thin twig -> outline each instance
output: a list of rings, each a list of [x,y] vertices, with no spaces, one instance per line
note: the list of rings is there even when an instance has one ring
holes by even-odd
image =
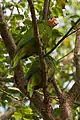
[[[67,37],[78,31],[80,28],[77,29],[73,31],[74,32],[69,33]]]
[[[16,4],[17,11],[20,16],[20,12],[18,6]]]
[[[71,53],[74,51],[72,50],[66,54],[62,57],[57,60],[58,63],[60,61]]]
[[[79,18],[68,31],[58,42],[48,53],[43,57],[46,57],[47,56],[57,48],[63,41],[69,34],[71,31],[76,25],[77,24],[80,22],[80,18]]]
[[[62,92],[56,80],[55,79],[54,75],[52,75],[51,82],[53,85],[56,91],[57,95],[57,97],[60,99],[58,100],[63,100],[63,97]]]
[[[9,19],[7,23],[8,25],[9,23],[12,18],[13,13],[14,9],[14,5],[13,7],[10,14]]]
[[[70,80],[65,87],[64,90],[66,90],[69,86],[72,81],[73,80]]]

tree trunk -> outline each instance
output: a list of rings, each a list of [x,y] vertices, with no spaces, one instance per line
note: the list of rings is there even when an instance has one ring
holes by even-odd
[[[72,111],[72,103],[70,97],[69,98],[67,97],[62,101],[60,102],[60,106],[61,116],[61,120],[73,120]]]

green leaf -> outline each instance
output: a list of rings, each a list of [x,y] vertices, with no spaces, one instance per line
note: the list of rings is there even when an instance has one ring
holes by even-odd
[[[18,20],[23,20],[24,18],[24,16],[22,15],[16,14],[12,17],[15,18]]]

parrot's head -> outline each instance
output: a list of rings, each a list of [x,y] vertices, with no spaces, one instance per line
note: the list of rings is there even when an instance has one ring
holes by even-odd
[[[51,27],[53,27],[57,25],[57,18],[53,17],[53,18],[48,20],[50,24]]]

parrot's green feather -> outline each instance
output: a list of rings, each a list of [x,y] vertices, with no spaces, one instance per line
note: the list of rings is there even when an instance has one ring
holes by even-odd
[[[17,49],[15,56],[13,60],[13,68],[17,65],[18,61],[24,57],[26,57],[30,56],[34,54],[37,54],[36,42],[34,38],[30,38],[32,39],[27,40],[25,45],[24,46],[25,47],[21,47],[23,46],[24,43],[23,42],[22,46],[19,47],[19,49]],[[28,52],[27,53],[27,54],[24,53]],[[34,41],[35,41],[35,42],[34,43]]]
[[[42,83],[41,75],[40,62],[39,57],[38,56],[32,63],[30,68],[28,72],[27,73],[27,79],[29,75],[30,76],[31,73],[33,73],[33,75],[31,75],[30,79],[28,83],[29,83],[28,86],[28,88],[27,89],[30,94],[30,90],[31,91],[35,90],[33,88],[38,85]],[[51,77],[52,74],[54,74],[55,68],[55,61],[51,56],[47,56],[45,59],[47,64],[48,72],[48,77]],[[38,70],[38,68],[39,68],[39,69]],[[35,71],[37,72],[34,72]]]
[[[30,40],[29,39],[34,37],[33,34],[33,30],[31,26],[29,29],[29,30],[26,31],[22,33],[23,35],[22,39],[20,40],[17,47],[19,48],[21,45],[25,43],[26,45],[27,43],[25,42]]]
[[[20,59],[25,58],[26,58],[35,54],[38,54],[38,50],[36,42],[36,38],[34,36],[34,32],[32,27],[30,27],[30,29],[24,32],[23,36],[19,43],[18,44],[17,48],[13,61],[13,67],[15,67]],[[52,30],[50,26],[49,27],[48,22],[44,21],[36,23],[38,24],[39,31],[39,35],[45,48],[47,48],[49,45],[49,39],[51,39],[52,34]]]

